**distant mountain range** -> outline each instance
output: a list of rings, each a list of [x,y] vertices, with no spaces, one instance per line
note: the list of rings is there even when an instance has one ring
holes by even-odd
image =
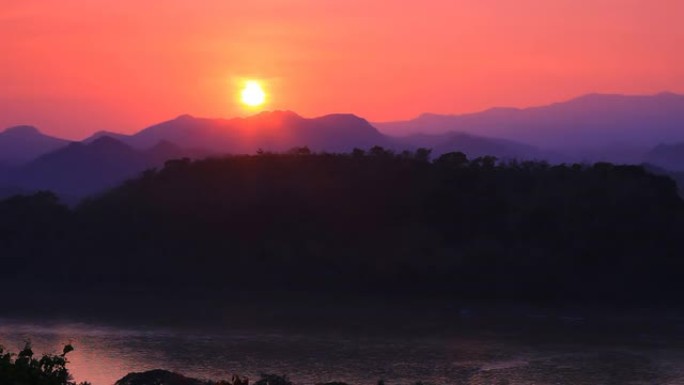
[[[133,147],[141,149],[148,148],[163,140],[178,144],[185,148],[200,148],[219,153],[253,153],[259,149],[271,151],[285,151],[297,146],[307,146],[316,151],[348,151],[355,147],[367,148],[376,145],[386,145],[390,142],[387,137],[381,134],[364,119],[351,115],[339,114],[307,119],[289,111],[262,112],[246,118],[224,119],[215,119],[197,118],[187,115],[149,127],[133,135],[115,135],[116,138]],[[99,133],[84,141],[88,142],[99,136],[112,136],[108,133]]]
[[[49,152],[56,150],[67,145],[69,141],[42,134],[39,130],[31,126],[17,126],[8,128],[0,133],[0,164],[9,165],[15,165],[27,162]]]
[[[472,157],[491,155],[506,159],[543,159],[556,162],[593,161],[603,160],[619,163],[649,163],[668,170],[684,170],[684,96],[667,93],[652,96],[588,95],[567,102],[527,109],[497,108],[474,114],[456,115],[425,114],[413,120],[400,122],[372,123],[351,114],[336,114],[308,119],[289,111],[265,112],[245,118],[223,119],[197,118],[187,115],[154,125],[131,135],[109,132],[98,132],[80,142],[72,142],[43,134],[34,127],[26,126],[12,127],[0,133],[0,197],[16,192],[49,189],[66,196],[80,197],[106,189],[148,168],[161,166],[168,159],[182,157],[204,157],[210,155],[252,153],[260,149],[266,151],[285,151],[297,146],[307,146],[314,151],[345,152],[357,148],[367,149],[376,145],[399,151],[424,147],[433,149],[433,157],[452,151],[461,151]]]
[[[449,132],[440,134],[415,134],[403,137],[394,138],[393,143],[393,147],[406,148],[427,148],[432,149],[433,156],[438,156],[445,153],[456,151],[460,151],[465,153],[471,158],[490,155],[495,156],[501,159],[541,159],[545,158],[547,154],[541,150],[533,146],[510,140],[494,138],[490,138],[459,132]]]
[[[684,171],[684,142],[669,144],[660,144],[647,153],[645,157],[645,162],[661,167],[668,170],[681,172]]]
[[[525,143],[564,155],[569,160],[605,160],[623,162],[640,162],[646,153],[658,144],[684,142],[684,96],[671,93],[662,93],[651,96],[635,96],[596,94],[587,95],[565,102],[539,107],[521,109],[511,108],[496,108],[478,113],[455,115],[424,114],[413,120],[396,122],[374,123],[377,128],[389,135],[407,135],[417,133],[430,133],[459,132],[482,136],[513,140]],[[563,160],[561,155],[558,160]]]
[[[73,142],[62,148],[41,156],[30,162],[21,166],[5,170],[4,175],[0,175],[0,186],[5,186],[5,196],[11,192],[47,190],[53,191],[70,201],[76,201],[81,197],[99,192],[116,185],[146,169],[163,165],[166,160],[188,156],[200,157],[205,154],[192,153],[168,142],[162,142],[146,150],[137,150],[116,139],[104,136],[89,143]],[[4,193],[0,188],[0,196]]]

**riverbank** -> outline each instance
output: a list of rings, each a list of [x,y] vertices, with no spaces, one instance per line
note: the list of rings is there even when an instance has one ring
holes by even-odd
[[[77,350],[70,355],[76,379],[92,381],[94,385],[110,385],[127,374],[160,368],[199,378],[218,379],[230,378],[235,373],[254,379],[264,372],[290,375],[296,384],[311,385],[322,382],[341,381],[351,384],[371,385],[384,378],[389,384],[406,385],[419,381],[440,384],[499,384],[493,380],[517,378],[512,384],[586,384],[609,383],[606,376],[626,379],[626,374],[645,383],[680,384],[665,379],[676,378],[684,363],[684,317],[674,310],[563,307],[465,302],[415,301],[402,304],[372,300],[351,303],[324,297],[291,303],[280,297],[258,302],[249,303],[226,297],[224,302],[210,301],[186,302],[175,299],[175,312],[169,310],[174,298],[160,299],[142,315],[116,302],[93,303],[93,308],[111,306],[109,314],[116,312],[119,316],[108,321],[103,316],[54,318],[46,313],[32,318],[27,315],[0,319],[0,344],[15,350],[31,339],[37,352],[58,352],[65,343],[73,343]],[[575,378],[578,382],[562,382],[566,378]]]

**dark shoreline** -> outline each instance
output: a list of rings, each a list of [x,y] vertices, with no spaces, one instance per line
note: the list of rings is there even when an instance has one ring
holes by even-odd
[[[178,330],[201,330],[206,333],[221,332],[227,324],[234,330],[257,330],[263,332],[333,334],[352,330],[356,334],[399,336],[440,332],[460,334],[490,332],[511,332],[524,339],[541,340],[562,330],[568,333],[567,339],[610,340],[625,338],[643,331],[684,336],[684,308],[672,306],[618,306],[606,304],[567,304],[513,301],[451,300],[440,298],[341,297],[341,296],[265,292],[237,293],[230,295],[209,297],[193,296],[160,296],[149,292],[126,296],[108,296],[93,290],[79,298],[54,292],[55,297],[51,299],[43,294],[31,301],[29,293],[18,301],[7,301],[0,312],[0,320],[37,321],[49,324],[76,323],[123,327]],[[43,306],[35,306],[41,298]]]

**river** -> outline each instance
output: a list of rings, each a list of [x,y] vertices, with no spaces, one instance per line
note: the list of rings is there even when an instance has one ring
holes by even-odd
[[[89,381],[96,385],[110,385],[128,373],[160,368],[176,371],[188,376],[211,379],[225,379],[236,373],[249,377],[252,382],[262,373],[286,374],[297,384],[312,384],[333,381],[372,385],[382,378],[386,384],[413,384],[418,381],[435,384],[551,385],[650,384],[684,384],[684,318],[672,313],[644,316],[624,313],[608,316],[587,311],[552,311],[543,309],[525,308],[505,317],[492,316],[495,312],[474,308],[460,308],[447,314],[437,323],[396,316],[378,323],[378,327],[362,328],[356,324],[341,322],[327,328],[293,327],[253,327],[214,323],[212,327],[120,324],[110,325],[105,321],[40,320],[0,318],[0,344],[16,353],[29,340],[36,353],[58,353],[66,342],[73,344],[77,350],[69,354],[69,367],[76,381]]]

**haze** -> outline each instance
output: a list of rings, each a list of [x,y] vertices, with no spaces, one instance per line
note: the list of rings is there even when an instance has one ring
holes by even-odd
[[[247,114],[237,101],[237,81],[244,78],[262,79],[269,93],[268,110],[287,109],[309,117],[332,112],[352,112],[373,121],[408,119],[424,112],[457,113],[476,111],[495,106],[533,106],[567,99],[589,92],[648,94],[664,91],[684,92],[684,23],[684,3],[678,0],[599,0],[581,3],[574,0],[482,0],[370,1],[266,0],[243,2],[207,0],[201,2],[132,0],[103,1],[75,0],[4,0],[0,12],[0,50],[4,53],[0,65],[0,128],[20,124],[34,124],[49,134],[78,139],[100,129],[131,133],[149,124],[184,113],[215,118]]]

